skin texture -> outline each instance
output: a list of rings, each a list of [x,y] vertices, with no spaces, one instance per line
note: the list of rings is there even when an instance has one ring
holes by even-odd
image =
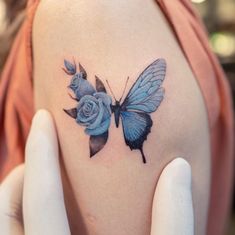
[[[65,208],[59,161],[58,146],[56,131],[51,115],[45,110],[39,110],[34,116],[29,136],[27,142],[25,158],[25,164],[14,169],[3,182],[0,186],[0,233],[6,235],[35,235],[48,234],[67,235],[71,235]],[[170,162],[164,169],[161,175],[156,188],[153,202],[152,217],[151,235],[170,235],[174,234],[189,235],[193,235],[193,214],[191,184],[191,169],[189,164],[183,158],[177,158]],[[182,215],[178,219],[178,213]],[[43,170],[44,174],[40,174]],[[83,233],[75,233],[80,235]]]
[[[50,0],[43,0],[40,4],[35,18],[33,31],[34,61],[34,84],[36,109],[47,108],[53,115],[58,133],[61,153],[61,164],[63,171],[65,197],[71,229],[75,235],[78,231],[85,235],[89,234],[104,235],[127,235],[131,234],[142,235],[150,234],[151,216],[151,209],[155,186],[162,170],[175,156],[184,156],[192,167],[192,185],[195,220],[195,235],[204,234],[206,226],[210,183],[210,153],[207,115],[200,90],[192,73],[161,11],[155,2],[151,0],[110,1],[106,0],[88,1],[63,0],[56,4]],[[89,137],[84,134],[84,130],[62,111],[64,107],[73,107],[77,103],[68,97],[69,75],[67,80],[62,68],[64,58],[71,58],[76,54],[76,62],[80,62],[86,69],[90,82],[95,85],[95,75],[103,79],[108,79],[116,96],[120,97],[125,85],[126,77],[130,77],[127,87],[127,92],[135,81],[140,72],[156,58],[164,58],[168,65],[164,87],[166,92],[164,100],[158,110],[151,115],[154,124],[146,142],[143,147],[149,162],[144,165],[141,161],[138,151],[131,151],[125,144],[121,128],[115,128],[115,120],[111,119],[110,134],[106,147],[96,155],[93,159],[89,159]]]

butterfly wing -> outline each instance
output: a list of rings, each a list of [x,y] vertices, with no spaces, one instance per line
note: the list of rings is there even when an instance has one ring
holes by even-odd
[[[123,110],[133,110],[147,113],[151,113],[155,111],[159,106],[164,96],[164,88],[161,86],[166,74],[166,61],[163,59],[157,59],[144,70],[140,75],[130,90],[122,105],[121,105]]]
[[[124,136],[125,141],[128,146],[129,146],[131,150],[135,149],[139,149],[141,151],[143,162],[146,163],[146,159],[143,152],[143,143],[147,138],[147,137],[151,130],[152,125],[152,121],[150,115],[146,113],[135,112],[131,111],[132,112],[126,111],[121,111],[120,116],[121,117]]]
[[[143,144],[151,130],[153,122],[149,114],[157,110],[164,96],[164,88],[161,86],[166,74],[166,63],[164,59],[158,59],[148,66],[140,75],[130,90],[121,106],[121,110],[120,114],[122,122],[124,136],[126,144],[130,147],[131,150],[136,149],[140,150],[144,164],[146,160],[143,150]]]

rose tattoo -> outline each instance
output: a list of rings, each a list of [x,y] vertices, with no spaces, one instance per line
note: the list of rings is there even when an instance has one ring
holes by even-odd
[[[110,97],[106,94],[102,92],[96,92],[92,95],[86,95],[82,97],[77,107],[77,115],[76,119],[77,123],[86,127],[85,132],[89,135],[93,136],[92,135],[96,136],[105,133],[108,129],[110,125],[111,113],[111,105],[112,101]]]

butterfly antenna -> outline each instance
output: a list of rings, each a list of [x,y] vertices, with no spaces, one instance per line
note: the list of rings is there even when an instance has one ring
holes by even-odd
[[[129,77],[127,77],[127,78],[123,92],[121,97],[119,101],[120,103],[125,93],[129,79]]]
[[[106,78],[106,82],[112,95],[116,102],[116,99],[114,94],[111,88],[107,79]]]

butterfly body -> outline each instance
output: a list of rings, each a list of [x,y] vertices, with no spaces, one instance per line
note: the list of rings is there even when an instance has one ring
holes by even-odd
[[[114,115],[115,124],[117,128],[119,127],[120,117],[122,109],[122,106],[121,106],[119,101],[115,101],[115,105],[111,105],[111,110]]]
[[[139,150],[142,157],[143,163],[146,163],[146,158],[143,149],[143,145],[151,131],[153,124],[150,114],[156,111],[164,98],[164,89],[162,85],[166,72],[166,61],[163,59],[157,59],[146,68],[139,76],[128,92],[123,102],[121,102],[122,98],[118,100],[115,99],[115,103],[113,105],[111,98],[107,93],[103,83],[97,76],[96,79],[96,90],[84,77],[77,79],[76,77],[72,82],[70,88],[72,88],[77,98],[81,99],[80,103],[85,100],[84,105],[83,104],[71,110],[65,110],[66,113],[77,120],[78,124],[82,122],[86,127],[86,133],[90,135],[90,147],[91,157],[101,150],[107,142],[109,126],[111,118],[111,113],[113,113],[116,127],[118,128],[121,121],[125,143],[132,150]],[[84,74],[86,74],[85,70],[80,66]],[[91,115],[86,116],[89,112]],[[111,92],[113,94],[112,89]]]

